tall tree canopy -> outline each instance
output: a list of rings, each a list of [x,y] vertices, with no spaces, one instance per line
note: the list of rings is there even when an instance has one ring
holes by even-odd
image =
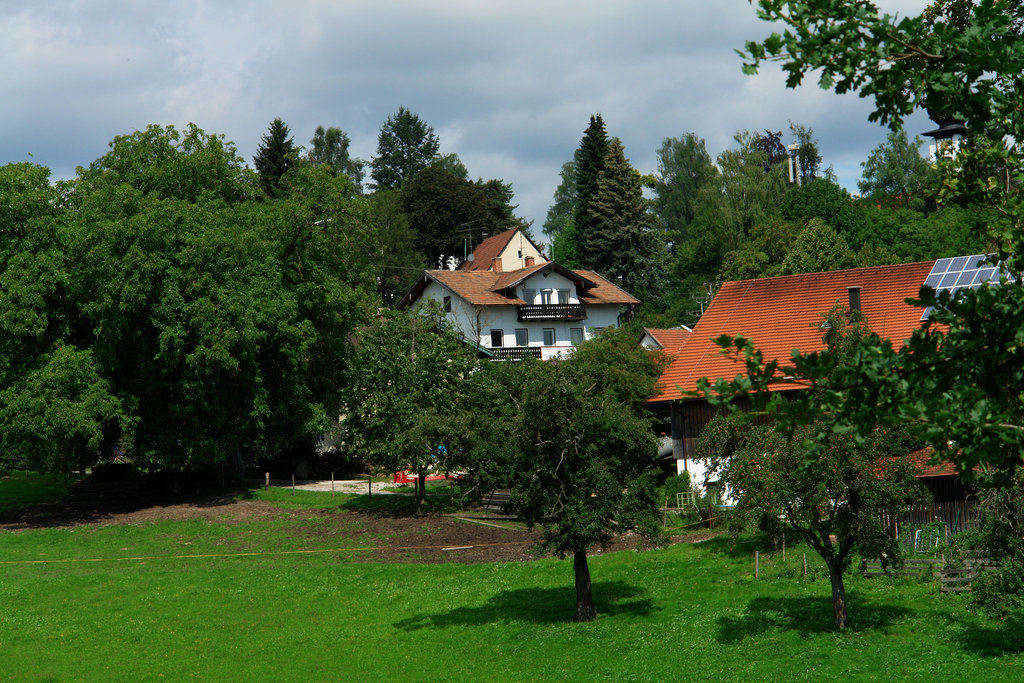
[[[425,255],[431,268],[444,268],[448,259],[462,260],[467,245],[470,250],[474,245],[464,243],[469,235],[465,228],[472,226],[474,235],[484,231],[493,235],[515,226],[517,221],[509,204],[512,195],[510,186],[497,180],[472,182],[454,175],[440,165],[431,165],[406,182],[400,191],[403,210],[408,218],[409,226],[416,236],[416,246]]]
[[[643,293],[647,299],[660,300],[665,286],[667,252],[664,243],[655,232],[655,218],[648,210],[648,202],[642,195],[639,173],[628,163],[622,143],[614,137],[609,144],[603,167],[598,175],[596,191],[588,203],[587,216],[588,231],[577,233],[578,258],[589,268],[623,283],[626,289],[634,293]]]
[[[688,131],[680,138],[665,138],[657,151],[658,171],[655,187],[655,209],[663,228],[684,239],[686,229],[693,220],[696,211],[697,193],[714,174],[714,168],[703,139]]]
[[[153,126],[115,139],[108,154],[79,172],[79,178],[46,201],[47,220],[20,221],[34,228],[23,239],[5,241],[0,290],[6,304],[0,332],[0,366],[6,374],[0,394],[0,458],[24,458],[32,466],[72,469],[89,465],[111,454],[114,447],[141,467],[179,467],[230,462],[244,445],[259,457],[309,442],[341,406],[337,369],[345,365],[348,333],[365,314],[369,273],[351,251],[363,228],[348,215],[354,192],[348,180],[309,166],[287,175],[287,198],[260,202],[259,180],[244,168],[232,145],[191,125],[185,132]],[[46,461],[54,443],[62,444],[60,462]],[[9,166],[3,175],[25,176],[25,169]],[[28,177],[45,178],[45,170],[31,170]]]
[[[282,184],[281,179],[285,172],[295,164],[297,152],[293,139],[287,126],[280,118],[275,118],[270,125],[267,133],[262,138],[253,161],[260,179],[260,183],[267,195],[273,197],[279,196],[282,192]]]
[[[438,158],[440,145],[434,129],[402,105],[397,112],[389,116],[382,125],[378,137],[377,156],[371,161],[371,174],[377,190],[397,188],[405,181],[426,168]]]
[[[931,164],[920,153],[921,139],[915,137],[912,142],[904,129],[900,128],[889,131],[886,141],[871,151],[866,161],[862,163],[862,179],[857,183],[860,191],[865,197],[877,200],[896,200],[900,205],[907,206],[913,198],[920,199],[927,188],[933,184],[934,176]]]
[[[360,190],[364,174],[365,162],[360,159],[351,157],[349,151],[350,139],[347,133],[336,127],[329,127],[317,126],[313,137],[310,141],[310,148],[307,152],[306,159],[314,165],[325,165],[332,169],[335,173],[347,175],[357,190]]]

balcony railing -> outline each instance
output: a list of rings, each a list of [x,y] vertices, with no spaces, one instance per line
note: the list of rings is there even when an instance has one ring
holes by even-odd
[[[526,356],[531,356],[538,359],[542,359],[542,351],[541,347],[503,347],[499,348],[494,348],[490,349],[494,356],[494,360],[504,360],[517,362],[523,360]]]
[[[584,304],[542,304],[538,305],[522,305],[517,307],[518,319],[521,322],[535,320],[582,320],[586,318],[586,312]]]

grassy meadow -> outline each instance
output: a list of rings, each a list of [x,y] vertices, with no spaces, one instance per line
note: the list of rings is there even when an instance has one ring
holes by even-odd
[[[591,569],[599,618],[588,625],[568,622],[574,607],[571,561],[548,558],[533,562],[488,564],[381,564],[359,561],[359,548],[382,541],[373,535],[333,548],[329,538],[315,546],[285,518],[250,520],[186,520],[0,532],[0,680],[573,680],[907,680],[939,677],[971,681],[1024,680],[1024,626],[994,622],[968,611],[966,596],[938,594],[937,583],[920,580],[864,579],[851,572],[847,585],[853,629],[840,635],[833,632],[829,583],[820,564],[808,553],[809,577],[801,577],[802,548],[762,554],[760,579],[752,578],[754,542],[725,538],[653,551],[602,554],[591,558]],[[302,518],[302,525],[332,524],[331,507],[369,504],[367,500],[326,494],[252,490],[248,495],[324,513]]]

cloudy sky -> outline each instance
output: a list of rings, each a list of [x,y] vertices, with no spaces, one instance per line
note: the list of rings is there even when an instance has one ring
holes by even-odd
[[[298,144],[308,144],[316,125],[338,126],[350,134],[354,154],[367,160],[375,154],[377,132],[384,119],[404,104],[436,129],[444,153],[457,152],[473,177],[500,178],[513,184],[520,214],[542,224],[564,161],[571,158],[592,113],[602,113],[610,135],[620,137],[633,164],[643,172],[656,172],[655,152],[664,138],[691,131],[704,138],[712,157],[730,145],[737,130],[783,130],[789,143],[788,121],[813,127],[827,165],[832,164],[842,185],[855,191],[861,163],[886,132],[867,121],[868,103],[853,96],[839,97],[808,83],[796,91],[786,90],[780,70],[768,66],[756,77],[743,76],[734,49],[771,31],[746,0],[572,1],[496,0],[176,0],[0,0],[0,163],[29,160],[50,167],[56,177],[73,177],[76,168],[103,155],[111,138],[156,123],[181,127],[192,121],[209,133],[222,133],[250,161],[272,118],[282,117]],[[926,1],[882,0],[883,8],[918,15]],[[930,129],[928,118],[917,114],[906,125],[913,134]]]

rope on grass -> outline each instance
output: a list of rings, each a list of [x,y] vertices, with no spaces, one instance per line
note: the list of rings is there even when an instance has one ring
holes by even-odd
[[[445,551],[487,547],[523,545],[530,545],[523,542],[500,542],[498,543],[482,543],[469,546],[456,546],[434,545],[381,547],[383,546],[343,548],[267,551],[252,552],[141,556],[101,558],[75,558],[28,560],[0,560],[0,565],[31,564],[58,564],[137,561],[179,559],[251,557],[258,556],[308,554],[319,554],[337,552],[359,552],[421,550],[437,549]]]

